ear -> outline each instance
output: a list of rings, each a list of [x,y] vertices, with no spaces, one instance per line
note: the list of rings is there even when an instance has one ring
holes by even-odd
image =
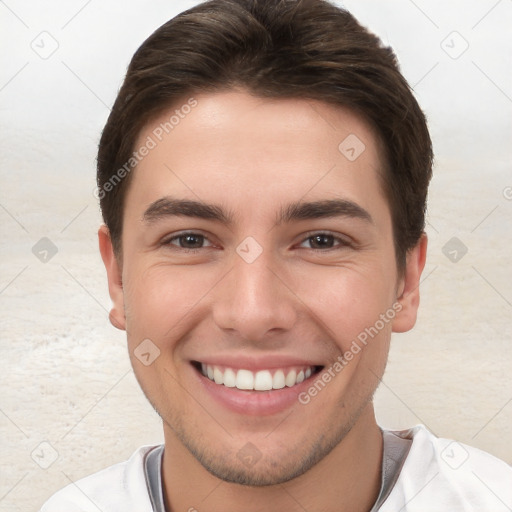
[[[126,330],[126,322],[124,310],[124,297],[122,279],[122,273],[114,252],[109,230],[105,225],[102,225],[98,231],[99,245],[101,256],[107,272],[109,292],[113,305],[109,315],[109,319],[113,326],[121,330]]]
[[[406,266],[403,276],[400,281],[397,301],[401,306],[396,315],[393,321],[392,328],[393,332],[405,332],[410,330],[415,325],[417,317],[417,313],[420,301],[420,297],[419,288],[421,275],[425,265],[427,248],[427,236],[424,232],[417,245],[407,253]]]

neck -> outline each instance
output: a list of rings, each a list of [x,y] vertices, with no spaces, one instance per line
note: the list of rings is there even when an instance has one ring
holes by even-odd
[[[260,487],[244,486],[223,481],[210,474],[192,455],[176,437],[171,429],[164,425],[165,449],[163,461],[163,481],[169,512],[184,511],[212,512],[220,510],[243,510],[247,512],[276,512],[284,509],[290,512],[368,512],[377,498],[380,487],[383,444],[381,432],[375,420],[373,406],[369,403],[351,430],[344,438],[326,457],[304,474],[283,484]]]

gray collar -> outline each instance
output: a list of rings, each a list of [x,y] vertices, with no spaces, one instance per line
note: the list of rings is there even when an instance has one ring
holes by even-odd
[[[381,429],[383,437],[383,454],[381,474],[381,487],[377,500],[369,512],[377,512],[388,497],[396,482],[399,476],[412,444],[412,439],[403,438],[391,431]]]
[[[165,504],[163,494],[163,488],[161,476],[162,460],[164,449],[164,444],[155,447],[147,453],[144,459],[144,470],[148,492],[154,512],[166,512]]]

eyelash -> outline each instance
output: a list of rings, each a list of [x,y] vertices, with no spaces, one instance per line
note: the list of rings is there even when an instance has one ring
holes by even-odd
[[[327,252],[349,246],[352,244],[345,239],[327,231],[320,231],[316,232],[309,232],[300,244],[317,236],[325,236],[332,237],[333,240],[340,243],[336,246],[325,249],[319,248],[305,248],[314,251]],[[208,247],[192,248],[180,247],[172,244],[172,241],[188,236],[200,237],[204,240],[211,241],[204,235],[197,232],[189,231],[191,232],[184,232],[167,239],[162,242],[162,246],[173,246],[173,250],[196,251],[207,248]]]

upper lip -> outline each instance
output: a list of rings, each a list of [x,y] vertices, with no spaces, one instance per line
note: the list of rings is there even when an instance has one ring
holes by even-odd
[[[266,355],[258,355],[250,356],[245,353],[237,355],[230,354],[225,356],[218,355],[214,356],[194,359],[193,361],[213,366],[226,367],[236,369],[244,369],[253,371],[277,369],[291,367],[306,367],[323,366],[316,361],[278,354]]]

